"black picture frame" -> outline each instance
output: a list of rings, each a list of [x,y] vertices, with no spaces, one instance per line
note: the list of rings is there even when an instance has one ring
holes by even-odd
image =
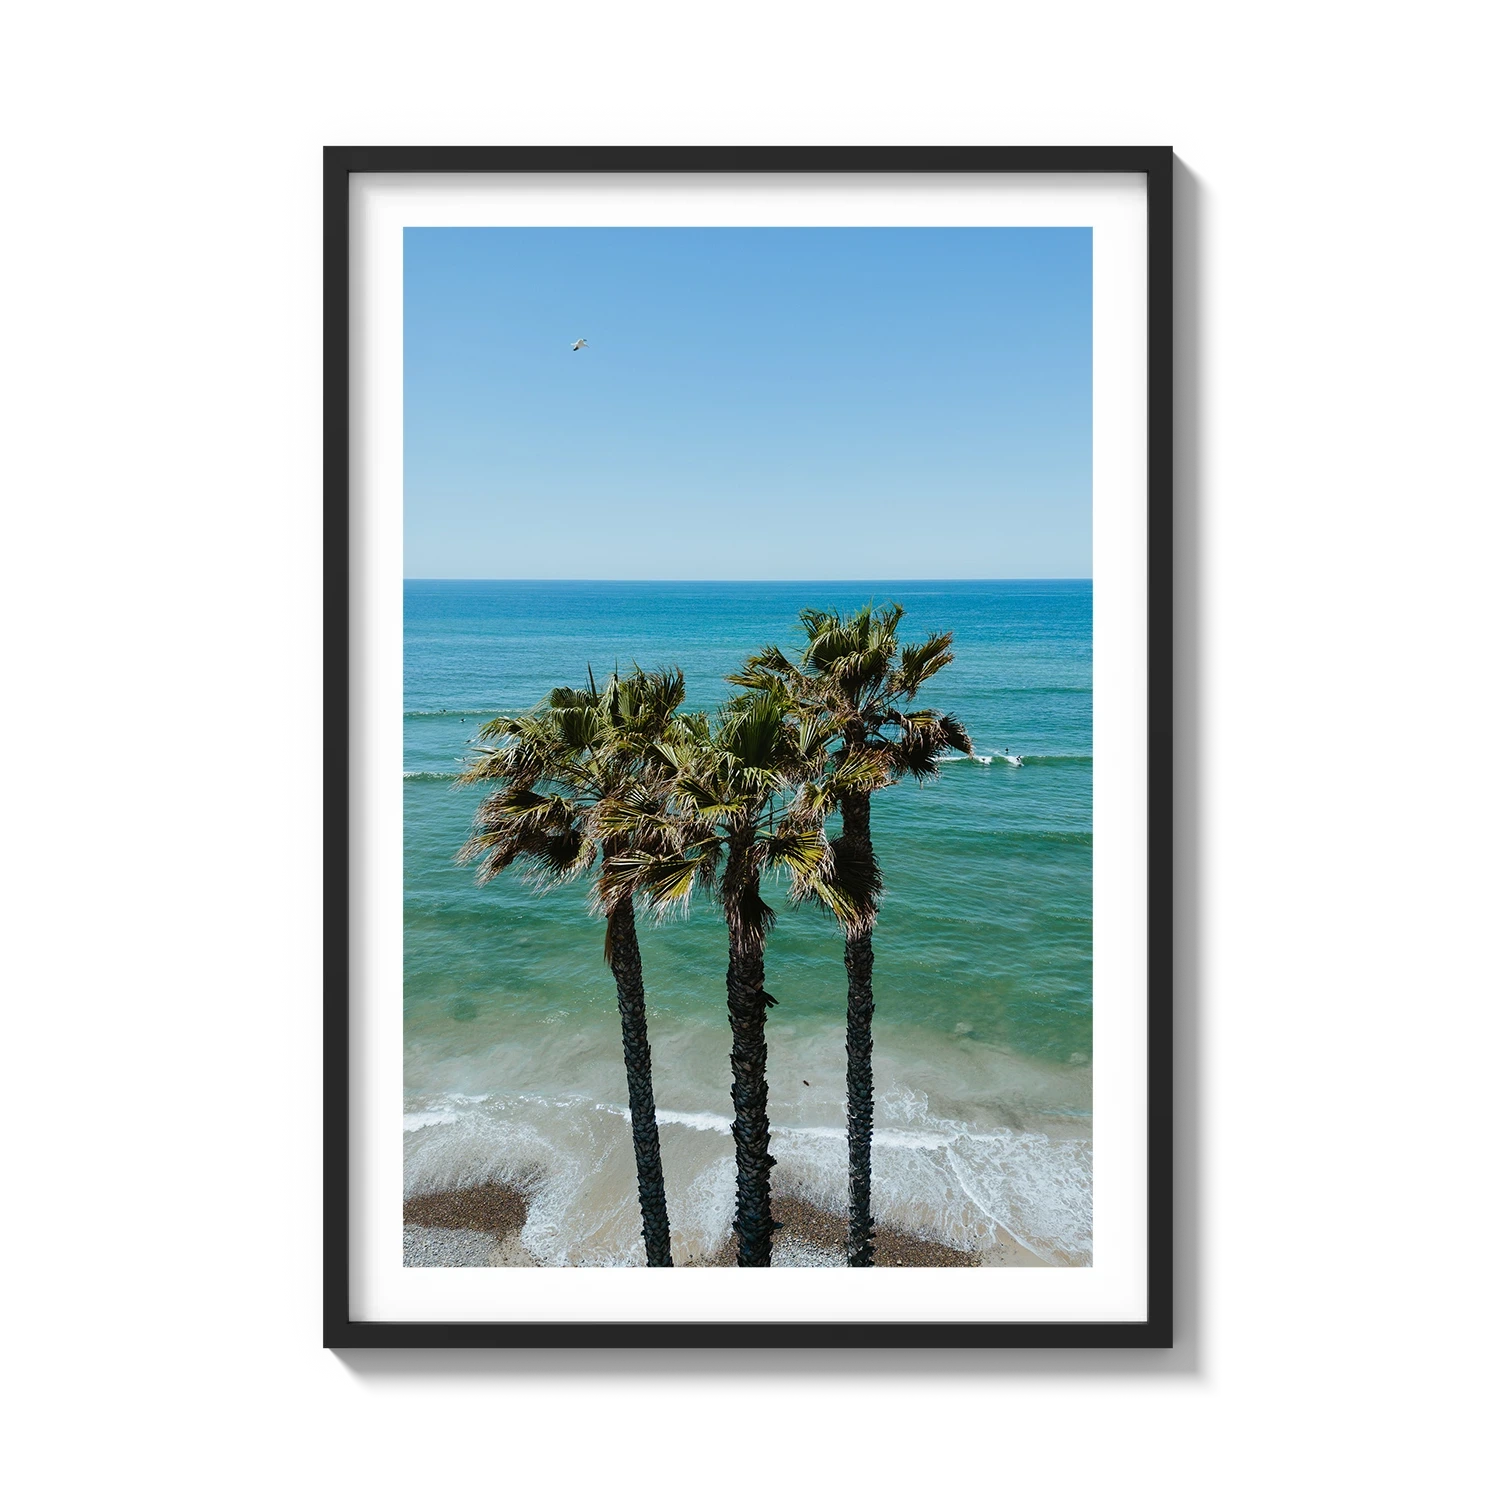
[[[281,292],[272,313],[281,378],[281,470],[272,487],[281,511],[272,564],[282,583],[273,644],[282,649],[281,800],[281,890],[271,906],[282,940],[279,1139],[272,1218],[281,1225],[282,1321],[307,1373],[370,1397],[480,1397],[514,1392],[514,1372],[488,1357],[492,1350],[864,1349],[1027,1350],[1068,1377],[1024,1386],[1074,1397],[1219,1398],[1223,1395],[1223,242],[1223,197],[1205,139],[1192,123],[1145,107],[941,98],[930,106],[818,98],[783,104],[621,105],[417,104],[340,106],[297,129],[282,177]],[[348,1316],[348,1003],[350,675],[348,178],[353,171],[539,171],[1146,172],[1149,204],[1149,1311],[1144,1323],[383,1323],[353,1323]],[[819,1381],[782,1370],[777,1395],[823,1395]],[[638,1390],[558,1388],[555,1395],[642,1395]],[[1175,1004],[1177,972],[1192,977],[1183,1005]],[[991,1395],[1019,1394],[1018,1383],[995,1381]],[[1079,1362],[1081,1350],[1111,1351],[1115,1358]],[[1180,720],[1192,753],[1175,754]]]

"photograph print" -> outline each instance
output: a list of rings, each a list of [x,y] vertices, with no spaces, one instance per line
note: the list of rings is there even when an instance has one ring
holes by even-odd
[[[406,1268],[952,1268],[997,1273],[1093,1264],[1093,248],[1090,228],[405,228],[403,239],[404,516],[403,1239]]]

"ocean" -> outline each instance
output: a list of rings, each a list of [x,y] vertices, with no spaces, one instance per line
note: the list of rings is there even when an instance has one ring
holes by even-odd
[[[733,691],[722,678],[768,641],[793,647],[798,610],[897,600],[906,608],[903,640],[951,629],[956,659],[917,698],[964,721],[979,759],[954,759],[925,787],[905,782],[874,797],[871,826],[887,887],[876,935],[874,1206],[879,1222],[980,1253],[1008,1235],[1052,1265],[1091,1263],[1092,729],[1092,589],[1089,581],[668,583],[409,580],[405,586],[405,1194],[504,1182],[532,1193],[523,1246],[544,1265],[643,1263],[615,991],[584,884],[540,894],[511,872],[482,888],[453,859],[483,791],[451,784],[481,721],[537,703],[552,686],[631,666],[677,665],[686,675],[689,708],[710,708]],[[677,1260],[710,1255],[727,1239],[734,1204],[723,925],[710,901],[696,897],[689,918],[640,928],[663,1158]],[[769,1080],[776,1190],[834,1212],[848,1208],[843,1110],[845,976],[840,933],[828,917],[768,894],[781,913],[767,950]]]

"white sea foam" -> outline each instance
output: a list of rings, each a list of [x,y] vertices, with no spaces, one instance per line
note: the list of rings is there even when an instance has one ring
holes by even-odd
[[[406,1193],[462,1188],[494,1180],[527,1188],[532,1194],[522,1245],[542,1264],[630,1265],[642,1263],[633,1153],[625,1105],[580,1094],[450,1094],[416,1100],[406,1117]],[[925,1092],[902,1084],[879,1096],[872,1148],[874,1209],[880,1221],[964,1250],[982,1250],[998,1244],[1001,1230],[1053,1264],[1087,1264],[1091,1255],[1091,1145],[1074,1123],[1056,1135],[1034,1128],[980,1127],[933,1112]],[[657,1113],[661,1138],[670,1212],[680,1259],[710,1256],[724,1245],[730,1232],[736,1187],[728,1114],[667,1108]],[[840,1125],[803,1123],[773,1126],[774,1187],[833,1212],[847,1211],[847,1144]]]
[[[997,1245],[1002,1230],[1047,1261],[1060,1264],[1087,1263],[1091,1253],[1091,1145],[1085,1138],[1055,1138],[1037,1130],[981,1129],[930,1114],[925,1094],[900,1087],[877,1100],[877,1116],[904,1121],[876,1127],[872,1140],[873,1205],[878,1220],[962,1249],[981,1250]],[[772,1130],[779,1186],[835,1212],[847,1210],[847,1139],[841,1129]]]
[[[939,762],[956,765],[963,764],[990,766],[997,762],[1015,768],[1033,766],[1092,765],[1092,755],[1073,754],[1038,755],[1022,754],[1010,754],[992,751],[986,754],[945,754],[938,757]]]
[[[726,1135],[731,1134],[733,1121],[730,1117],[717,1115],[705,1112],[688,1112],[668,1110],[657,1110],[657,1117],[659,1125],[677,1124],[695,1130],[713,1132]]]
[[[732,1130],[732,1119],[727,1116],[706,1112],[689,1112],[658,1108],[656,1115],[658,1126],[671,1125],[681,1125],[698,1131],[709,1131],[728,1135]],[[628,1119],[632,1118],[630,1108],[610,1103],[599,1103],[594,1108]]]

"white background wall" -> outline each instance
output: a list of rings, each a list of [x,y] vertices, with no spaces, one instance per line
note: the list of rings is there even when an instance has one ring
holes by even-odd
[[[1495,1309],[1493,865],[1496,244],[1492,8],[1476,4],[1033,4],[313,4],[87,5],[17,9],[5,27],[3,140],[5,780],[6,1379],[24,1495],[517,1492],[612,1496],[769,1486],[783,1493],[1107,1495],[1470,1495],[1483,1491]],[[1181,155],[1181,1232],[1180,1347],[1162,1353],[333,1355],[318,1348],[319,149],[323,143],[1172,143]]]

